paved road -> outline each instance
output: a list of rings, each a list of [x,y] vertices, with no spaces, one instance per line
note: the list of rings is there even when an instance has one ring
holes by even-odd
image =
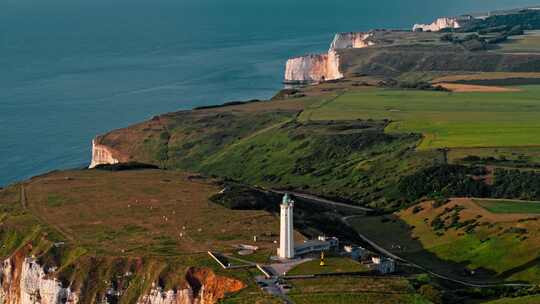
[[[373,209],[369,208],[342,203],[322,198],[312,195],[291,191],[269,190],[272,192],[282,194],[288,193],[293,195],[304,199],[314,201],[323,204],[330,205],[335,207],[339,207],[351,209],[364,212],[370,212],[374,211]]]

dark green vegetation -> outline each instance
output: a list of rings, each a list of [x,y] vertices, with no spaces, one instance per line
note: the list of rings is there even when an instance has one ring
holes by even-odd
[[[401,180],[399,187],[401,192],[407,195],[408,199],[413,200],[419,199],[426,196],[437,197],[449,197],[454,196],[479,197],[512,198],[527,200],[540,200],[540,174],[533,171],[527,171],[500,169],[496,169],[493,175],[494,182],[490,185],[484,181],[490,173],[483,167],[472,167],[456,165],[446,165],[442,166],[432,167],[416,173]]]
[[[497,13],[487,18],[481,19],[476,19],[461,28],[454,30],[458,32],[502,33],[509,34],[517,32],[516,28],[523,30],[531,30],[540,29],[540,11],[533,9],[525,9],[521,10],[517,10]]]

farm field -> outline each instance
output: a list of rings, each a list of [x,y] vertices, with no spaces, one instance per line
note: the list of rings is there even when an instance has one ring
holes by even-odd
[[[453,82],[461,82],[468,83],[483,82],[487,84],[489,83],[498,84],[498,81],[506,81],[509,79],[538,79],[540,82],[540,73],[536,72],[484,72],[480,73],[475,73],[461,74],[447,75],[438,77],[434,77],[431,81],[432,83]]]
[[[540,97],[540,86],[519,86],[520,92],[510,92],[456,93],[409,90],[375,89],[347,92],[333,99],[311,105],[299,118],[304,121],[317,120],[389,119],[393,122],[387,127],[386,132],[412,132],[421,133],[425,136],[418,149],[432,149],[448,147],[507,147],[540,145]]]
[[[474,199],[475,204],[476,203],[490,212],[495,213],[506,214],[510,213],[523,214],[540,214],[540,202],[531,202],[515,200],[500,200],[478,199]]]

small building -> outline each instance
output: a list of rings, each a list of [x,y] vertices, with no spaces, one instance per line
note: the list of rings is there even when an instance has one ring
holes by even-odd
[[[302,244],[295,246],[295,254],[300,255],[324,251],[329,251],[337,249],[339,246],[339,240],[335,237],[331,237],[319,236],[316,240],[312,240],[306,241]]]
[[[344,248],[345,253],[355,260],[362,260],[367,257],[368,252],[365,248],[356,246],[346,245]]]
[[[396,271],[396,265],[394,260],[390,258],[380,257],[372,257],[372,262],[374,266],[375,270],[376,270],[382,274],[387,274],[392,273]]]

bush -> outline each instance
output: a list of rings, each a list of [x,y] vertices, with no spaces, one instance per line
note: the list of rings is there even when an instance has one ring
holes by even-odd
[[[425,284],[420,287],[419,292],[420,294],[428,300],[435,304],[439,304],[442,303],[442,293],[434,287],[433,286],[428,284]]]

